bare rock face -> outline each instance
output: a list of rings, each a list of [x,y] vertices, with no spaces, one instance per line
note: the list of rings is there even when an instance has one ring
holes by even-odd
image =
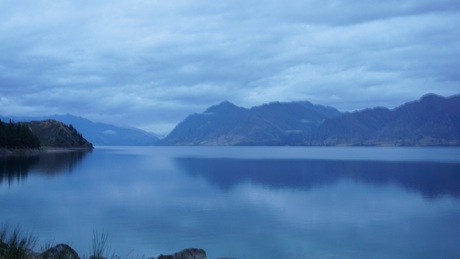
[[[48,259],[80,259],[80,258],[76,252],[69,246],[65,244],[59,244],[49,249],[41,254],[41,258]]]
[[[202,249],[193,248],[189,248],[173,254],[171,255],[161,255],[157,258],[160,259],[205,259],[206,257],[206,252]]]

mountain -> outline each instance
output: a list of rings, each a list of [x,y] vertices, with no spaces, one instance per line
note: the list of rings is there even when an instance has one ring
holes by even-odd
[[[381,145],[404,146],[456,146],[460,145],[460,94],[446,98],[433,94],[427,94],[417,101],[410,102],[391,110],[386,108],[378,108],[368,109],[356,112],[344,114],[338,117],[328,119],[313,132],[305,141],[305,145]]]
[[[211,107],[202,113],[190,115],[183,121],[164,139],[159,141],[158,145],[272,145],[347,146],[460,146],[460,95],[448,97],[443,97],[433,94],[427,94],[419,100],[404,104],[394,109],[380,107],[348,113],[341,113],[334,108],[318,105],[314,105],[309,102],[297,102],[285,103],[275,102],[247,109],[239,107],[229,102],[225,102]]]
[[[34,135],[38,137],[41,146],[50,147],[75,148],[80,148],[91,149],[93,148],[92,144],[85,139],[83,137],[73,126],[68,126],[61,122],[54,120],[46,120],[44,121],[34,121],[22,123],[21,124],[28,126],[28,127]]]
[[[84,118],[66,114],[68,115],[59,115],[49,116],[52,118],[74,126],[89,140],[95,145],[116,145],[125,146],[129,145],[138,146],[153,145],[158,141],[158,137],[152,133],[135,128],[125,128],[103,123],[95,123]]]
[[[339,111],[333,108],[318,105],[314,105],[308,102],[297,102],[285,103],[275,102],[247,109],[239,107],[227,101],[209,108],[202,113],[190,115],[183,121],[177,125],[167,137],[157,142],[158,145],[210,145],[214,146],[223,145],[298,145],[313,130],[318,127],[325,119],[341,115]]]
[[[134,128],[124,128],[102,123],[96,123],[84,118],[68,114],[64,115],[56,115],[41,117],[16,117],[10,118],[15,121],[32,121],[53,119],[75,127],[87,139],[95,145],[118,145],[122,146],[129,145],[152,145],[158,141],[158,137],[149,132]],[[9,118],[5,118],[4,121],[7,121]]]

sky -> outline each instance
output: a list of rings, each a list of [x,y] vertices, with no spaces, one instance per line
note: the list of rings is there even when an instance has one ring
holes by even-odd
[[[245,108],[275,101],[309,101],[316,104],[332,106],[342,111],[352,111],[379,106],[393,108],[429,93],[448,96],[460,93],[460,0],[285,0],[281,1],[267,0],[127,0],[123,1],[95,0],[0,0],[0,116],[38,116],[69,113],[95,121],[139,128],[165,135],[189,114],[202,112],[208,107],[226,100]]]

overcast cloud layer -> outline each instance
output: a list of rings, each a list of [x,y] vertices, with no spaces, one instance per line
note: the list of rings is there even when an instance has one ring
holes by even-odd
[[[460,93],[460,0],[400,0],[396,1],[360,0],[287,0],[283,1],[263,0],[222,0],[218,1],[192,0],[63,1],[45,0],[0,1],[0,115],[41,115],[69,113],[85,117],[95,121],[134,126],[159,133],[166,133],[190,113],[201,112],[209,106],[227,100],[245,108],[273,101],[287,101],[308,100],[314,103],[333,106],[343,111],[349,111],[377,106],[393,107],[431,92],[446,96]]]

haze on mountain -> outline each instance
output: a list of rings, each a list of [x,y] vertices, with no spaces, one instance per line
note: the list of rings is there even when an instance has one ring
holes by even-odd
[[[271,103],[249,109],[238,107],[232,103],[226,102],[211,107],[202,113],[190,115],[183,121],[164,139],[160,140],[157,144],[162,145],[297,145],[334,146],[339,145],[354,146],[460,146],[460,94],[446,98],[433,94],[427,94],[419,100],[407,103],[393,109],[380,107],[349,113],[341,113],[335,108],[312,104],[308,102]]]
[[[31,121],[54,120],[62,122],[68,125],[71,125],[75,128],[90,142],[94,145],[118,145],[122,146],[135,145],[139,146],[155,144],[159,139],[155,134],[135,128],[120,127],[113,125],[102,123],[96,123],[84,118],[68,114],[64,115],[56,115],[36,117],[12,117],[8,118],[4,117],[2,120],[7,121],[11,119],[14,121],[27,122]]]

